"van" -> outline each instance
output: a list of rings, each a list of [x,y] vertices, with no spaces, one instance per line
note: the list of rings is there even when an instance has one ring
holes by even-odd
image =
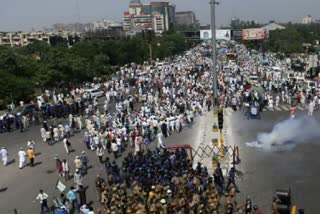
[[[103,96],[104,94],[104,92],[98,89],[86,89],[84,93],[90,94],[91,96],[91,98],[97,97],[98,98]]]
[[[259,85],[258,77],[256,75],[251,75],[249,78],[251,86],[252,85]]]
[[[310,93],[316,90],[317,86],[316,82],[308,80],[306,81],[305,81],[303,85],[303,89],[307,92]]]

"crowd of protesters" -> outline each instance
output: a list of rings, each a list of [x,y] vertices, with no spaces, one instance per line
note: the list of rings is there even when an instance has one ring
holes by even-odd
[[[110,162],[108,158],[105,163],[106,176],[97,175],[96,182],[96,187],[98,195],[98,200],[102,206],[103,213],[150,213],[154,214],[177,213],[220,213],[222,209],[224,213],[259,213],[259,209],[256,205],[252,206],[249,197],[245,203],[237,203],[236,194],[239,191],[234,180],[236,171],[233,167],[228,175],[228,181],[224,184],[224,178],[219,165],[215,170],[214,176],[209,175],[206,168],[199,163],[194,169],[192,163],[185,150],[181,149],[171,152],[165,149],[157,149],[152,151],[148,150],[145,154],[140,153],[137,155],[129,154],[119,167],[115,162]],[[217,189],[217,183],[223,182],[219,186],[223,189]]]
[[[104,88],[105,96],[103,108],[99,107],[99,100],[95,97],[87,96],[82,87],[71,89],[69,96],[54,92],[46,91],[46,100],[37,99],[36,104],[45,116],[40,131],[43,141],[51,144],[62,140],[64,148],[67,154],[73,151],[70,137],[84,128],[83,142],[88,151],[96,151],[97,161],[105,166],[105,175],[98,175],[96,179],[97,198],[102,208],[96,213],[220,213],[222,209],[224,213],[251,213],[262,214],[261,209],[256,206],[252,206],[249,198],[243,204],[237,200],[236,195],[239,191],[236,181],[237,170],[232,167],[227,176],[223,174],[219,164],[213,175],[209,175],[206,168],[199,164],[193,169],[191,159],[183,149],[172,152],[168,151],[165,144],[165,138],[180,132],[187,126],[192,125],[195,116],[200,115],[205,111],[210,111],[212,104],[212,61],[203,54],[208,50],[208,45],[202,45],[187,51],[185,55],[177,57],[174,61],[157,66],[127,66],[122,68],[113,79],[99,86]],[[225,72],[219,72],[219,99],[221,107],[230,105],[236,110],[243,107],[255,105],[270,105],[271,98],[266,99],[264,95],[272,97],[283,91],[286,99],[299,91],[291,81],[285,81],[275,87],[277,75],[271,78],[265,76],[267,68],[259,62],[267,57],[251,52],[241,45],[236,45],[231,48],[224,48],[225,53],[231,51],[237,54],[237,62],[225,64],[219,61],[218,68],[223,71],[227,65],[231,71],[232,75],[226,78]],[[92,207],[87,206],[83,178],[87,174],[88,166],[88,159],[84,150],[80,155],[75,157],[73,178],[74,184],[66,195],[61,195],[60,208],[63,212],[69,209],[89,213],[93,213]],[[56,157],[56,167],[58,174],[68,180],[71,172],[69,164],[66,160]],[[267,83],[259,81],[264,92],[250,89],[255,85],[245,78],[244,72],[256,73],[261,80],[267,78]],[[68,122],[56,124],[54,121],[50,126],[47,120],[51,117],[63,116],[68,118]],[[121,165],[117,164],[117,159],[124,154],[124,150],[132,150],[125,158]],[[157,150],[149,150],[148,146],[153,142],[157,143]],[[47,197],[42,190],[37,198],[43,201]],[[310,96],[306,93],[307,101],[316,100],[312,91]],[[52,103],[61,107],[51,107],[48,101],[53,99]],[[41,207],[42,213],[47,207],[45,202]],[[270,58],[268,67],[275,63]],[[300,98],[307,92],[300,91]],[[1,154],[7,154],[4,147]],[[30,166],[35,165],[30,158]],[[21,156],[27,156],[21,150]],[[30,151],[30,157],[35,155]]]
[[[277,109],[280,105],[284,106],[283,110],[291,111],[295,111],[295,107],[300,106],[305,108],[309,111],[309,115],[312,116],[313,111],[320,108],[319,90],[320,86],[318,81],[307,80],[305,72],[295,70],[290,59],[281,60],[271,53],[261,53],[253,50],[249,50],[243,45],[235,45],[234,47],[224,50],[237,56],[235,60],[230,60],[228,64],[224,64],[220,63],[219,68],[222,71],[219,76],[219,83],[224,91],[224,104],[227,108],[229,106],[236,110],[244,110],[247,116],[251,116],[251,107],[257,108],[257,115],[265,108],[270,111]]]

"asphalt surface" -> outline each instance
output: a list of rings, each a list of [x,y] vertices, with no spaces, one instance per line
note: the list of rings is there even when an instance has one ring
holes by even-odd
[[[320,186],[317,181],[319,177],[320,173],[319,169],[320,163],[319,155],[320,151],[320,146],[319,139],[314,139],[299,143],[294,148],[269,150],[265,150],[246,146],[245,142],[250,142],[255,141],[257,137],[257,133],[266,132],[270,132],[275,124],[281,121],[286,120],[289,116],[289,112],[270,111],[264,111],[261,116],[261,120],[247,120],[244,116],[243,112],[239,112],[231,113],[229,117],[231,122],[231,130],[229,130],[232,134],[231,139],[235,144],[239,145],[240,151],[241,163],[237,168],[240,176],[237,182],[241,192],[239,199],[244,200],[247,195],[251,197],[253,202],[263,208],[265,213],[271,213],[271,202],[276,189],[282,189],[291,188],[292,194],[292,199],[294,204],[301,208],[305,209],[305,213],[319,214],[318,195],[320,191]],[[297,111],[296,118],[302,117],[307,114],[307,111]],[[315,119],[320,122],[320,112],[314,112]]]
[[[320,151],[320,146],[316,140],[307,143],[301,144],[290,150],[272,152],[245,146],[246,142],[255,141],[257,133],[273,130],[273,126],[278,122],[286,119],[290,113],[278,111],[262,112],[262,120],[247,120],[242,112],[235,112],[229,111],[225,114],[226,118],[225,126],[227,130],[226,145],[239,145],[241,162],[237,167],[239,178],[237,182],[241,192],[237,197],[237,202],[242,203],[247,196],[251,196],[253,203],[262,207],[265,213],[270,213],[272,196],[277,188],[291,188],[294,202],[300,208],[305,208],[306,213],[317,213],[317,194],[320,190],[320,186],[316,182],[319,175],[320,160],[317,158]],[[93,206],[97,207],[96,199],[97,199],[94,183],[95,177],[99,173],[104,176],[104,168],[99,162],[95,152],[88,151],[82,141],[84,130],[70,139],[74,151],[68,155],[65,151],[62,142],[49,146],[40,139],[40,125],[26,129],[24,133],[17,132],[0,134],[0,146],[4,146],[8,149],[10,165],[4,167],[0,163],[0,214],[13,213],[14,207],[22,214],[40,213],[39,201],[34,202],[39,190],[42,189],[50,195],[49,204],[52,205],[52,197],[60,193],[55,188],[58,178],[69,187],[73,184],[73,180],[65,181],[57,175],[54,158],[56,154],[62,159],[67,159],[72,173],[74,172],[74,157],[80,155],[82,151],[86,151],[88,156],[90,169],[84,179],[84,184],[87,188],[87,201],[91,202]],[[189,144],[195,148],[208,144],[213,134],[209,131],[212,124],[212,112],[206,112],[201,116],[196,116],[194,124],[190,127],[185,127],[181,133],[175,133],[171,136],[163,140],[165,145]],[[33,139],[36,143],[36,150],[38,154],[35,159],[37,165],[33,168],[27,166],[23,170],[18,170],[18,152],[20,147],[26,148],[28,139]],[[206,157],[202,158],[197,157],[195,161],[201,161],[208,167],[211,175],[212,170],[210,158]],[[297,112],[297,117],[307,113],[307,111]],[[320,113],[315,111],[315,117],[320,121]],[[105,153],[105,157],[109,157],[113,161],[113,155]],[[156,146],[155,141],[149,146],[150,150]],[[124,153],[116,162],[120,163],[125,155]],[[127,148],[125,153],[130,152],[134,148]]]
[[[69,162],[70,171],[73,175],[75,169],[74,164],[75,156],[80,155],[82,151],[86,151],[89,161],[89,168],[88,173],[84,178],[84,186],[87,187],[87,201],[91,203],[96,209],[97,205],[97,195],[94,181],[98,173],[105,177],[104,167],[100,164],[95,152],[88,151],[82,140],[85,129],[70,138],[74,151],[68,155],[65,150],[62,141],[50,146],[42,142],[40,135],[40,126],[34,126],[26,129],[23,134],[17,131],[9,133],[0,134],[0,146],[5,146],[8,151],[10,164],[5,167],[0,164],[0,170],[1,174],[0,181],[0,214],[12,213],[15,208],[22,214],[40,213],[40,201],[34,201],[40,189],[43,189],[49,196],[49,206],[52,205],[52,200],[54,196],[59,196],[60,192],[55,187],[59,178],[68,188],[73,185],[73,179],[66,181],[63,178],[59,177],[55,167],[55,155],[59,156],[61,160],[65,159]],[[191,127],[185,127],[181,133],[173,133],[172,136],[163,139],[164,145],[171,145],[188,144],[193,145],[200,141],[201,137],[200,132],[203,127],[204,122],[209,118],[208,115],[212,117],[212,113],[205,113],[204,115],[196,117],[194,123]],[[27,150],[27,140],[32,139],[36,142],[35,149],[38,154],[35,159],[36,166],[32,168],[28,166],[20,170],[18,166],[18,152],[21,146]],[[119,164],[128,152],[133,151],[133,148],[127,148],[123,155],[116,160]],[[105,153],[104,157],[109,157],[112,162],[114,159],[112,154]],[[148,146],[151,150],[156,147],[157,143],[153,142]]]

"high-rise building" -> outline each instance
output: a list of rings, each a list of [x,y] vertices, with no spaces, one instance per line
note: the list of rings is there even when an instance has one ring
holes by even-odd
[[[241,23],[239,18],[232,18],[231,20],[230,27],[233,29],[240,29],[241,27]]]
[[[176,25],[180,25],[195,26],[197,24],[197,20],[194,12],[192,11],[183,11],[179,12],[176,12],[175,17],[176,22],[175,23]]]
[[[130,3],[141,3],[141,0],[131,0]]]
[[[311,24],[313,21],[313,19],[311,15],[308,15],[302,19],[302,24]]]
[[[124,31],[130,34],[135,34],[136,32],[140,32],[144,30],[151,29],[155,31],[158,35],[165,31],[169,31],[172,30],[175,24],[175,6],[168,2],[153,2],[146,4],[144,4],[137,0],[134,0],[129,2],[129,11],[123,12],[123,23]]]

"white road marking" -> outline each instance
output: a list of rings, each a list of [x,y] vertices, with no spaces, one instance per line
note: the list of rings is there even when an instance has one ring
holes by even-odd
[[[283,110],[279,107],[281,106],[276,106],[274,107],[276,111],[281,111]]]

